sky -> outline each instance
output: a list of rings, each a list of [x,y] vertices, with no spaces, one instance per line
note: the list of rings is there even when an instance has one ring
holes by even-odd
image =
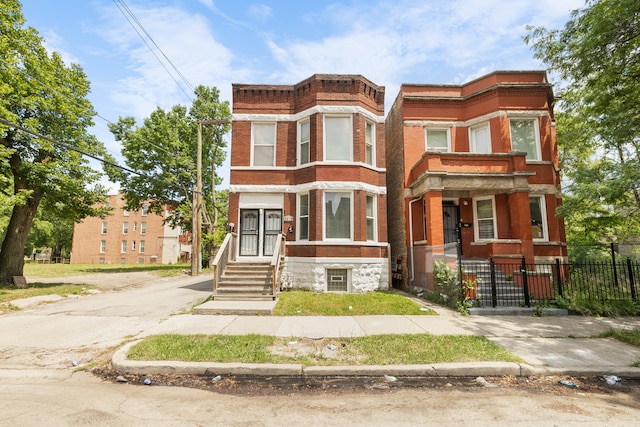
[[[461,84],[497,70],[537,70],[545,68],[523,41],[527,25],[562,29],[572,10],[584,7],[584,0],[345,0],[338,1],[304,0],[280,1],[146,0],[22,0],[22,10],[27,25],[38,30],[49,50],[59,52],[67,63],[80,64],[91,82],[92,91],[89,97],[99,115],[91,132],[99,138],[120,164],[125,165],[119,146],[106,126],[124,116],[133,116],[139,123],[158,107],[168,109],[177,104],[190,106],[194,96],[189,87],[201,85],[218,87],[222,99],[231,102],[231,83],[272,84],[295,84],[316,73],[359,74],[386,88],[385,108],[388,112],[402,83]],[[228,187],[229,165],[227,160],[220,173],[224,180],[223,189]],[[132,11],[127,20],[122,10]],[[134,29],[130,22],[142,24]],[[118,186],[110,184],[113,193]]]

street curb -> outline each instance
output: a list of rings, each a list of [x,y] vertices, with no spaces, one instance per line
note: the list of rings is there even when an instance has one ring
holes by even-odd
[[[631,367],[565,368],[556,368],[545,366],[534,366],[526,364],[509,362],[475,362],[405,365],[313,366],[304,367],[300,364],[262,364],[166,361],[138,361],[128,360],[126,356],[130,348],[142,340],[137,340],[124,345],[113,354],[111,365],[116,372],[140,375],[161,375],[176,374],[199,375],[214,375],[286,376],[313,377],[344,376],[381,376],[385,375],[400,376],[429,377],[522,376],[564,375],[573,376],[591,376],[614,375],[625,378],[640,378],[640,369]]]

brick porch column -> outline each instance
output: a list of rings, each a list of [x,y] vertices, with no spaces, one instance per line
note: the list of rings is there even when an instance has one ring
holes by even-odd
[[[444,245],[443,214],[442,211],[442,192],[438,191],[430,191],[424,195],[426,208],[426,220],[427,242],[428,246],[439,246]]]
[[[512,238],[521,240],[522,244],[521,249],[527,263],[534,264],[534,250],[532,237],[531,214],[530,209],[529,194],[526,192],[517,192],[509,195],[509,209],[511,221],[512,233]]]

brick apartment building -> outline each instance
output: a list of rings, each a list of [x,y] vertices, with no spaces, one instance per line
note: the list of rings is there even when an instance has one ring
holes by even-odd
[[[75,224],[72,242],[71,263],[80,264],[146,264],[151,263],[170,264],[178,262],[181,257],[186,261],[191,251],[191,246],[186,241],[179,228],[173,229],[169,226],[162,223],[167,213],[163,216],[148,212],[146,205],[138,210],[130,211],[125,209],[125,202],[120,195],[111,195],[108,200],[108,206],[114,208],[110,216],[103,219],[98,217],[87,217],[81,223]]]
[[[323,75],[317,74],[294,85],[267,85],[233,84],[233,118],[231,153],[229,222],[235,224],[239,237],[237,260],[243,262],[270,259],[278,234],[282,232],[286,235],[286,255],[283,275],[290,286],[321,291],[361,292],[389,288],[389,278],[385,170],[384,89],[359,75]]]
[[[443,252],[447,244],[460,240],[464,259],[486,259],[490,257],[523,258],[529,263],[548,261],[566,257],[564,222],[554,214],[561,202],[559,169],[553,111],[553,93],[544,71],[498,71],[462,85],[403,84],[386,120],[386,153],[389,229],[389,239],[392,246],[392,259],[401,261],[397,277],[404,286],[420,286],[417,271],[429,270],[424,257],[416,254]]]

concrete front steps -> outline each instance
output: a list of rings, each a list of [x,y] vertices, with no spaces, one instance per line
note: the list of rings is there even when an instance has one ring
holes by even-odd
[[[217,288],[213,298],[214,301],[273,301],[276,297],[273,292],[272,285],[272,273],[270,263],[260,263],[230,262],[227,265],[220,279],[217,284]]]

